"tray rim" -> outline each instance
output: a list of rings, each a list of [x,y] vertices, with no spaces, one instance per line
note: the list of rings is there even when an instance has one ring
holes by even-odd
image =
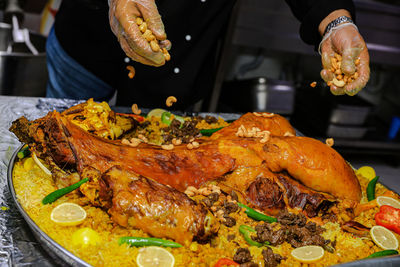
[[[19,202],[16,195],[13,182],[12,175],[18,152],[22,149],[25,144],[21,144],[14,152],[10,160],[7,170],[7,183],[15,205],[16,205],[19,212],[27,223],[29,227],[33,232],[35,237],[39,244],[46,247],[46,251],[55,259],[60,259],[64,261],[64,262],[73,266],[79,266],[90,267],[91,265],[74,254],[59,244],[44,232],[40,228],[30,217]],[[369,267],[400,266],[400,253],[399,255],[395,255],[377,258],[365,259],[334,265],[338,267],[359,267],[364,266]],[[385,186],[389,189],[391,188]]]

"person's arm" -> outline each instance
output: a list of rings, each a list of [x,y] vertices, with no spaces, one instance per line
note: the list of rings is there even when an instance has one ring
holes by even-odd
[[[340,23],[326,31],[329,24],[339,18],[344,17],[355,20],[355,10],[353,1],[349,0],[338,0],[334,1],[322,0],[318,1],[306,0],[301,1],[297,0],[285,0],[291,8],[293,13],[301,23],[300,32],[300,36],[305,43],[312,44],[319,48],[322,58],[322,64],[324,69],[321,72],[321,76],[329,85],[332,93],[338,95],[342,94],[355,95],[365,86],[369,79],[369,56],[367,47],[355,24],[347,21]],[[342,56],[341,70],[345,75],[350,76],[354,74],[357,69],[358,77],[343,87],[339,87],[330,82],[336,76],[331,70],[331,58],[337,53]],[[356,69],[355,63],[358,58],[360,62]]]
[[[143,35],[135,19],[139,17],[147,24],[147,28],[151,31],[159,44],[169,50],[171,43],[166,39],[166,35],[163,23],[154,0],[109,0],[109,17],[111,29],[116,36],[122,48],[127,56],[136,61],[148,65],[157,66],[161,66],[165,64],[165,59],[164,54],[160,51],[154,52],[149,43]]]

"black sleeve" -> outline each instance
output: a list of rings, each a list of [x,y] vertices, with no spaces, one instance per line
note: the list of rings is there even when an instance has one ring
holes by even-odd
[[[342,9],[349,11],[352,17],[353,21],[355,21],[355,9],[354,4],[352,0],[337,0],[333,1],[329,0],[285,0],[290,7],[294,15],[301,23],[300,30],[299,30],[301,39],[306,43],[311,45],[318,46],[319,42],[321,41],[321,37],[318,31],[318,27],[321,21],[332,12],[335,10]]]

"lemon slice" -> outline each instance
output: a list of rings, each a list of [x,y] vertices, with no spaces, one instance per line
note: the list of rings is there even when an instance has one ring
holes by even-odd
[[[74,232],[71,239],[73,245],[76,246],[80,246],[85,247],[90,245],[92,246],[96,245],[100,243],[101,239],[98,233],[92,229],[90,228],[85,227]]]
[[[158,108],[151,110],[147,115],[148,118],[152,117],[156,117],[161,118],[161,116],[165,111],[166,113],[166,110]]]
[[[373,226],[370,231],[371,236],[374,242],[380,247],[385,250],[397,250],[399,245],[398,242],[397,238],[395,236],[391,231],[386,228],[382,226]]]
[[[139,267],[148,267],[152,266],[165,267],[170,267],[174,266],[175,260],[174,256],[167,250],[160,247],[151,246],[143,248],[140,249],[136,259],[136,263],[137,263]]]
[[[80,206],[76,204],[67,202],[59,205],[54,208],[51,213],[51,220],[57,223],[58,224],[65,226],[70,226],[77,225],[81,223],[85,220],[86,216],[86,213],[84,209]]]
[[[375,171],[372,167],[368,166],[361,166],[356,172],[356,174],[360,175],[368,179],[369,180],[371,180],[376,177],[376,175]]]
[[[321,259],[324,255],[324,250],[322,247],[318,246],[303,246],[292,250],[291,255],[297,260],[304,263],[310,263],[315,262]]]
[[[391,197],[383,196],[378,196],[376,200],[378,205],[380,206],[384,205],[388,205],[393,207],[396,208],[400,209],[400,201],[395,199]]]

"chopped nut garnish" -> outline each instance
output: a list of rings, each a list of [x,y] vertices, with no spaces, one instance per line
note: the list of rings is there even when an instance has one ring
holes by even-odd
[[[193,145],[190,143],[188,144],[187,145],[188,150],[189,149],[193,149]]]
[[[328,140],[327,138],[325,142],[326,144],[327,145],[331,147],[334,145],[334,139],[332,138],[328,138]]]
[[[173,103],[177,102],[177,101],[176,97],[172,96],[169,96],[166,100],[166,104],[169,108],[170,107],[174,104]]]

